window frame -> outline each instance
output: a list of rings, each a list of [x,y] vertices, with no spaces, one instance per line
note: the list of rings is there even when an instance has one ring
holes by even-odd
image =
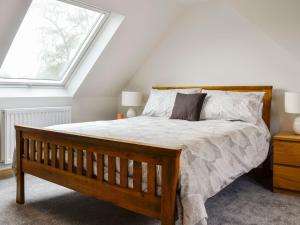
[[[78,67],[88,51],[92,45],[97,35],[102,31],[104,26],[108,20],[111,13],[109,11],[97,8],[97,7],[80,2],[73,0],[55,0],[63,2],[70,4],[83,8],[101,13],[103,15],[102,19],[97,21],[92,29],[88,34],[86,39],[84,41],[75,55],[73,59],[64,71],[65,75],[63,77],[60,81],[42,79],[32,79],[4,78],[0,78],[0,86],[11,87],[21,87],[19,86],[28,87],[38,86],[49,87],[65,87],[67,83],[72,77],[75,71]]]

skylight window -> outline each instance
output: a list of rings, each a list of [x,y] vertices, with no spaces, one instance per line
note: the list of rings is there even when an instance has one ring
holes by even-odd
[[[105,13],[90,7],[80,5],[70,4],[71,1],[47,0],[33,0],[3,62],[0,69],[0,79],[2,82],[25,83],[33,84],[37,83],[42,84],[58,84],[62,85],[68,78],[78,63],[91,42],[103,23],[107,15]]]

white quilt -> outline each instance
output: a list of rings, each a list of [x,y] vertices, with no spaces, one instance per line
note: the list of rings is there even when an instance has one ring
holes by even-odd
[[[75,132],[82,134],[94,135],[104,137],[115,138],[173,147],[179,147],[183,150],[181,155],[180,164],[180,180],[178,204],[179,219],[178,223],[184,225],[207,224],[207,215],[204,204],[207,199],[214,195],[238,177],[256,167],[262,163],[267,155],[269,147],[270,133],[265,125],[262,121],[259,126],[248,123],[236,121],[235,122],[218,120],[211,120],[192,122],[181,120],[173,120],[155,117],[140,116],[133,118],[120,120],[91,122],[60,125],[49,127],[50,129]]]

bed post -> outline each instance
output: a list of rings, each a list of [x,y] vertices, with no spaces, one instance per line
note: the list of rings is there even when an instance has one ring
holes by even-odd
[[[17,185],[16,198],[16,202],[19,204],[24,204],[25,200],[24,195],[24,173],[22,169],[22,156],[23,146],[22,137],[22,133],[21,131],[17,129],[16,132],[16,140],[17,158]]]
[[[162,188],[161,209],[161,224],[164,225],[174,225],[175,223],[176,195],[179,173],[179,167],[180,151],[179,154],[175,157],[170,159],[170,158],[165,160],[165,162],[162,167]]]

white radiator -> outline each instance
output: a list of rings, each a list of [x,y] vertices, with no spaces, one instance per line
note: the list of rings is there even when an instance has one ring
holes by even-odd
[[[6,164],[12,163],[14,149],[15,149],[16,138],[14,125],[24,125],[38,127],[43,127],[58,124],[71,123],[71,107],[45,107],[43,108],[29,108],[11,109],[7,109],[1,110],[1,159],[5,161]]]

